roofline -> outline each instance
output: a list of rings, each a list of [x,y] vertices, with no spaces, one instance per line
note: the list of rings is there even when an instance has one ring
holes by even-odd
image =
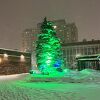
[[[100,40],[95,40],[91,41],[87,41],[83,42],[82,40],[82,42],[78,42],[68,43],[63,43],[62,46],[71,46],[84,45],[96,44],[100,44]]]
[[[23,52],[19,50],[9,49],[4,48],[0,48],[0,50],[3,50],[14,51],[22,53],[31,53],[29,52]]]
[[[90,55],[81,55],[75,58],[77,59],[81,59],[87,57],[97,57],[98,60],[100,56],[100,54],[94,54]]]

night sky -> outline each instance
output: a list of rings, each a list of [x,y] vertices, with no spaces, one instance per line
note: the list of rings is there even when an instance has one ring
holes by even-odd
[[[88,40],[95,39],[99,39],[100,41],[100,4],[100,0],[0,0],[0,48],[17,49],[19,49],[21,45],[21,35],[24,29],[29,28],[36,27],[36,24],[42,21],[45,16],[47,16],[49,20],[55,20],[62,19],[66,19],[66,22],[75,22],[79,32],[79,40],[81,40],[85,38]]]

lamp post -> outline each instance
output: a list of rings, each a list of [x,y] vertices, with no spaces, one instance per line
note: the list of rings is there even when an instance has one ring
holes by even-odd
[[[8,60],[8,54],[5,53],[4,56],[4,60]]]

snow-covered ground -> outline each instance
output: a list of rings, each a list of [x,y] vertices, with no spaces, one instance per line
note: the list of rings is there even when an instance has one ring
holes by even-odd
[[[41,81],[31,81],[34,80],[34,76],[32,76],[28,74],[16,75],[8,76],[0,76],[0,100],[100,100],[100,72],[98,71],[86,69],[85,70],[78,72],[79,71],[74,71],[66,70],[66,73],[63,79],[59,79],[58,81],[50,81],[45,82]],[[4,79],[4,77],[5,77],[7,78]],[[1,78],[3,77],[3,79]]]

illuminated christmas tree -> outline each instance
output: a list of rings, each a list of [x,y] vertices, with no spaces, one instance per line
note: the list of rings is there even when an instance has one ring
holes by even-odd
[[[41,33],[39,34],[37,43],[36,52],[37,66],[42,73],[45,74],[49,74],[58,72],[62,72],[63,71],[62,68],[64,65],[64,64],[62,49],[60,41],[60,39],[56,37],[56,32],[54,28],[53,22],[49,21],[48,22],[46,18],[44,18],[44,21],[41,26]]]

